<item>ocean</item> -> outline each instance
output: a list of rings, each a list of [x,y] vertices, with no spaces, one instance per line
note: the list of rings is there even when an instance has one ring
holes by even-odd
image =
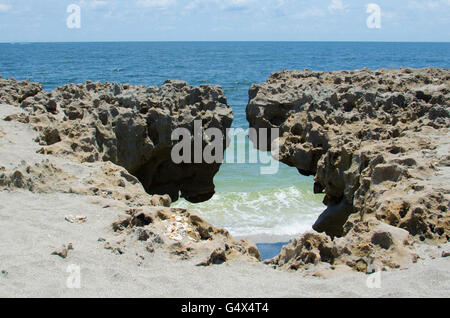
[[[43,83],[44,89],[49,90],[68,83],[79,83],[89,80],[151,85],[160,85],[167,79],[186,80],[190,85],[217,84],[223,87],[229,104],[233,108],[235,119],[232,127],[247,129],[245,110],[248,100],[248,90],[251,84],[265,81],[271,73],[284,69],[306,69],[323,71],[360,69],[366,67],[370,69],[408,67],[420,68],[427,67],[450,67],[450,43],[383,43],[325,42],[131,42],[109,43],[50,43],[0,44],[0,75],[4,78],[29,79]],[[216,194],[210,201],[199,204],[192,204],[180,199],[174,206],[199,210],[214,226],[227,228],[232,234],[239,237],[246,236],[252,237],[261,243],[282,241],[310,229],[316,218],[323,209],[322,196],[312,194],[313,178],[299,175],[296,169],[281,165],[277,175],[259,175],[259,164],[224,164],[215,178]]]

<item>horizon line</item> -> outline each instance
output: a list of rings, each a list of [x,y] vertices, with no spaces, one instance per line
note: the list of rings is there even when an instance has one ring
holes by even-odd
[[[0,44],[57,44],[80,43],[418,43],[416,44],[425,43],[430,43],[449,44],[450,41],[366,41],[344,40],[335,40],[331,41],[323,40],[107,40],[103,41],[99,40],[93,41],[0,41]]]

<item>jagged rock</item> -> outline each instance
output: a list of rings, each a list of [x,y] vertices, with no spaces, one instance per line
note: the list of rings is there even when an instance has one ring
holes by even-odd
[[[42,85],[38,83],[31,82],[27,80],[25,81],[18,81],[14,79],[2,79],[0,76],[0,104],[8,104],[16,106],[20,105],[26,98],[33,96],[37,94],[42,91]]]
[[[62,189],[76,178],[62,170],[48,160],[45,160],[40,163],[37,163],[33,165],[29,165],[24,161],[21,162],[18,167],[12,171],[0,170],[0,190],[5,189],[23,189],[38,193],[48,193],[55,192],[56,189]]]
[[[214,192],[213,178],[221,163],[210,164],[204,163],[175,165],[170,158],[171,149],[174,145],[170,137],[175,128],[185,128],[192,133],[195,120],[202,120],[202,129],[217,128],[226,136],[226,129],[230,127],[233,116],[220,87],[206,85],[196,88],[179,81],[168,81],[159,88],[106,83],[102,84],[89,82],[84,85],[67,85],[49,93],[41,91],[19,102],[23,110],[20,114],[7,116],[8,121],[19,121],[35,128],[40,136],[33,140],[43,147],[34,155],[26,154],[32,163],[21,162],[16,168],[0,167],[0,190],[15,191],[19,189],[40,193],[64,193],[88,196],[91,203],[128,212],[112,224],[111,237],[106,236],[98,239],[103,248],[117,255],[122,255],[143,248],[137,254],[141,265],[146,253],[166,252],[196,264],[209,257],[214,250],[223,249],[227,261],[238,259],[253,261],[260,260],[259,250],[252,242],[234,240],[226,230],[214,227],[197,212],[170,208],[172,201],[178,199],[179,193],[188,200],[195,202],[208,199]],[[84,217],[67,215],[65,221],[72,223],[80,223],[86,221]],[[54,253],[65,258],[70,248],[64,247]],[[211,142],[208,136],[203,136],[203,146]]]
[[[152,205],[157,206],[159,206],[170,207],[172,202],[170,196],[166,195],[160,196],[162,195],[153,195],[151,199],[151,201]]]
[[[226,131],[231,125],[233,118],[232,110],[228,105],[222,89],[218,86],[204,85],[193,87],[184,82],[168,80],[160,88],[113,83],[102,83],[70,84],[48,92],[42,90],[40,84],[10,80],[1,80],[1,100],[10,103],[19,104],[28,114],[7,119],[30,123],[41,133],[37,141],[43,146],[40,153],[72,158],[82,162],[109,161],[125,168],[128,172],[137,177],[149,194],[169,195],[174,202],[181,196],[192,202],[200,202],[210,199],[214,194],[213,179],[222,162],[206,163],[203,159],[198,163],[189,163],[175,164],[171,158],[171,150],[178,141],[171,141],[172,132],[178,128],[185,128],[190,131],[192,137],[190,141],[193,146],[194,124],[196,120],[200,121],[204,132],[209,128],[218,128],[226,137]],[[210,142],[209,137],[203,135],[203,148]]]
[[[326,263],[336,266],[345,266],[357,271],[368,273],[375,269],[380,270],[384,270],[388,268],[397,268],[406,267],[417,260],[417,255],[412,249],[413,239],[406,230],[400,229],[381,222],[374,219],[370,221],[360,223],[351,230],[345,237],[337,238],[333,240],[327,235],[314,232],[308,232],[304,234],[299,238],[292,241],[288,245],[284,247],[279,255],[272,259],[264,263],[287,270],[309,269],[308,266],[321,263]]]
[[[325,193],[324,202],[328,207],[314,225],[314,230],[351,241],[364,234],[353,230],[362,226],[372,233],[375,219],[405,230],[419,241],[430,240],[447,243],[450,236],[450,221],[449,206],[450,190],[448,182],[449,172],[447,162],[450,149],[450,110],[449,69],[419,69],[341,71],[336,72],[284,71],[275,73],[264,83],[252,86],[249,91],[249,103],[247,107],[247,118],[252,128],[280,128],[280,136],[268,136],[272,139],[279,137],[279,160],[298,169],[301,174],[315,176],[314,193]],[[386,232],[373,232],[373,236],[363,237],[368,247],[387,249],[386,254],[392,253],[393,238]],[[303,254],[297,246],[299,255],[306,260],[319,259],[320,251]],[[404,263],[385,259],[383,264],[396,266]],[[352,268],[363,268],[367,262],[352,262]],[[252,140],[256,146],[272,140],[259,141],[255,135]],[[343,258],[342,253],[333,259]]]
[[[53,254],[51,255],[56,255],[61,257],[62,258],[67,258],[68,254],[69,251],[74,249],[72,243],[68,243],[67,245],[65,244],[60,248],[51,253]]]
[[[208,259],[198,264],[197,266],[203,266],[218,265],[222,264],[227,261],[227,257],[225,252],[223,249],[219,248],[215,250],[214,250],[208,258]]]
[[[344,232],[343,226],[347,222],[348,218],[353,212],[353,205],[348,203],[344,199],[338,204],[333,205],[329,205],[325,211],[321,214],[313,226],[313,229],[319,232],[325,232],[332,237],[342,236]]]
[[[124,202],[126,206],[130,207],[147,205],[150,206],[170,206],[171,202],[169,195],[156,195],[152,196],[147,193],[137,178],[128,173],[125,169],[109,162],[105,163],[101,162],[90,164],[90,173],[85,177],[77,176],[67,172],[53,163],[48,159],[44,159],[43,161],[30,165],[23,161],[15,168],[11,170],[7,170],[3,167],[0,168],[0,190],[7,189],[7,190],[22,189],[37,193],[52,193],[56,192],[65,193],[71,193],[94,196]]]
[[[52,145],[57,143],[61,141],[61,138],[57,129],[53,127],[47,127],[49,128],[44,128],[41,132],[40,136],[37,138],[36,142],[38,142],[42,145]]]
[[[141,207],[139,208],[131,209],[117,221],[112,224],[113,230],[122,241],[137,241],[142,243],[149,253],[153,253],[158,249],[163,249],[182,259],[204,259],[197,264],[204,266],[221,263],[235,259],[244,259],[250,261],[260,261],[260,255],[256,245],[246,240],[237,241],[225,230],[214,227],[204,219],[196,212],[183,209],[156,207]]]
[[[321,261],[328,261],[332,263],[336,256],[333,250],[332,240],[328,236],[311,232],[307,232],[298,239],[292,240],[288,245],[283,247],[279,255],[272,259],[264,262],[267,264],[272,264],[288,270],[296,270],[300,267],[309,264],[317,264]]]
[[[136,205],[170,205],[170,199],[165,196],[157,196],[155,197],[148,195],[142,185],[137,178],[132,175],[125,169],[110,162],[104,163],[93,163],[94,168],[90,175],[83,179],[81,183],[75,184],[69,188],[69,192],[73,193],[90,195],[102,197],[104,198],[122,201],[131,206]]]

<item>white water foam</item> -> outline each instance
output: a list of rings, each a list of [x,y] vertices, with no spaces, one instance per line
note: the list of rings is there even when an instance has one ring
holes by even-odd
[[[267,189],[251,192],[225,192],[216,194],[210,201],[199,204],[191,204],[184,200],[175,203],[174,206],[182,208],[196,209],[211,223],[218,227],[226,228],[233,236],[294,236],[309,230],[319,214],[323,209],[320,198],[315,196],[311,191],[292,186],[287,188],[277,189]]]

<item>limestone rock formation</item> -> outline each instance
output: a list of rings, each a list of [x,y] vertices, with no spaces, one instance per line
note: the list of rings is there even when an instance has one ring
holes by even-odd
[[[42,145],[41,153],[73,158],[81,162],[109,161],[123,167],[130,173],[138,178],[149,194],[169,194],[173,202],[181,196],[192,202],[200,202],[210,199],[214,193],[213,177],[219,169],[221,163],[192,163],[174,164],[171,158],[171,150],[178,141],[171,141],[172,132],[178,128],[185,128],[191,132],[193,145],[194,122],[199,120],[204,131],[209,128],[219,128],[226,137],[226,129],[230,127],[233,119],[233,114],[220,87],[208,85],[193,87],[182,81],[167,81],[160,87],[135,86],[115,83],[102,83],[70,84],[48,92],[43,91],[40,84],[0,79],[0,101],[18,105],[28,113],[10,116],[5,120],[15,120],[33,125],[41,133],[37,141]],[[203,139],[203,147],[212,141],[204,134]]]
[[[14,79],[2,79],[0,75],[0,104],[6,104],[18,106],[27,98],[35,95],[42,91],[42,84],[38,83],[31,82],[27,80],[25,81],[18,81]]]
[[[75,175],[66,171],[48,159],[44,159],[43,161],[32,164],[23,161],[14,169],[8,170],[4,167],[0,167],[0,190],[8,190],[13,191],[18,189],[27,190],[36,193],[41,193],[46,194],[59,192],[60,193],[72,193],[99,197],[123,202],[125,206],[170,206],[171,202],[169,195],[148,195],[142,186],[136,178],[128,173],[125,169],[109,162],[103,163],[100,162],[91,164],[84,169],[86,176],[81,176]]]
[[[406,267],[418,259],[417,255],[413,250],[414,241],[407,231],[373,219],[358,223],[345,237],[332,239],[327,235],[314,232],[307,232],[284,247],[279,255],[264,263],[290,271],[301,269],[308,269],[313,265],[317,265],[321,262],[330,264],[332,270],[338,266],[346,266],[354,270],[369,274],[375,271]]]
[[[117,237],[110,238],[119,244],[122,252],[126,252],[126,245],[137,241],[144,245],[148,252],[153,253],[159,248],[167,249],[173,255],[185,260],[193,259],[199,261],[198,265],[206,266],[223,263],[235,259],[242,259],[255,262],[260,260],[260,254],[255,245],[245,240],[239,241],[234,240],[227,230],[217,228],[209,223],[196,212],[183,209],[156,207],[142,207],[135,209],[129,209],[125,215],[112,225]],[[104,245],[108,248],[112,245],[108,240]]]
[[[385,265],[395,267],[402,262],[395,262],[384,257],[398,252],[400,247],[394,252],[389,246],[403,246],[394,242],[388,230],[385,234],[374,234],[380,222],[405,230],[418,241],[447,242],[450,236],[450,216],[449,211],[450,187],[448,181],[450,177],[449,155],[450,151],[450,70],[432,68],[420,70],[409,69],[342,71],[335,72],[285,71],[274,73],[266,82],[250,88],[247,118],[252,128],[280,128],[280,136],[268,136],[272,138],[279,137],[279,160],[290,166],[296,167],[301,174],[315,176],[314,192],[325,193],[324,203],[328,208],[319,218],[313,228],[317,231],[327,233],[331,238],[308,234],[293,243],[272,263],[300,267],[306,263],[321,261],[331,263],[348,262],[346,255],[363,255],[366,249]],[[353,241],[366,244],[349,248],[350,254],[337,247],[343,241],[348,243]],[[377,247],[390,252],[378,254]],[[338,240],[330,241],[332,237],[344,237]],[[415,260],[412,252],[408,259]],[[262,142],[252,140],[257,146]],[[312,236],[315,244],[308,242]],[[356,267],[354,260],[348,263]],[[298,256],[302,261],[295,261]]]
[[[128,254],[136,255],[139,261],[158,253],[170,253],[172,257],[190,261],[193,267],[198,264],[207,266],[238,259],[255,262],[260,260],[259,252],[255,245],[247,241],[237,241],[225,230],[214,227],[195,211],[170,208],[172,198],[167,194],[149,194],[139,179],[128,170],[112,161],[120,162],[125,165],[147,158],[160,162],[161,166],[150,166],[146,168],[153,176],[156,185],[169,185],[175,189],[184,189],[199,199],[213,189],[212,181],[213,173],[219,167],[202,164],[174,168],[164,161],[169,150],[170,130],[182,125],[191,130],[194,119],[203,119],[204,126],[225,129],[230,125],[232,116],[220,88],[207,86],[195,89],[182,82],[167,82],[161,89],[140,87],[129,88],[145,103],[150,103],[149,98],[159,101],[144,112],[137,104],[133,109],[122,108],[113,100],[103,107],[117,110],[113,118],[109,110],[105,112],[108,119],[104,126],[98,117],[104,113],[93,105],[78,106],[89,98],[85,86],[68,86],[74,88],[79,87],[79,99],[69,94],[69,100],[73,100],[74,108],[83,112],[83,118],[69,119],[66,115],[67,106],[56,96],[64,95],[58,89],[51,93],[42,92],[21,102],[22,111],[11,105],[0,105],[4,111],[0,123],[0,146],[2,154],[11,152],[14,156],[0,156],[0,191],[23,192],[28,191],[40,194],[50,194],[61,193],[70,200],[88,199],[89,203],[101,205],[106,214],[119,212],[118,222],[104,224],[108,230],[98,240],[99,246],[117,255]],[[70,226],[88,227],[94,218],[81,215],[66,215],[60,219]],[[53,251],[53,255],[70,258],[71,244]],[[59,101],[56,110],[50,112],[45,106],[48,100]],[[110,139],[101,139],[98,130],[109,135]],[[93,84],[102,89],[113,84]],[[190,173],[194,175],[189,179],[183,179]],[[147,90],[157,92],[146,95]],[[20,82],[10,82],[20,86]],[[149,136],[154,133],[160,137]],[[106,157],[110,153],[114,158]],[[11,88],[15,92],[19,89]]]

